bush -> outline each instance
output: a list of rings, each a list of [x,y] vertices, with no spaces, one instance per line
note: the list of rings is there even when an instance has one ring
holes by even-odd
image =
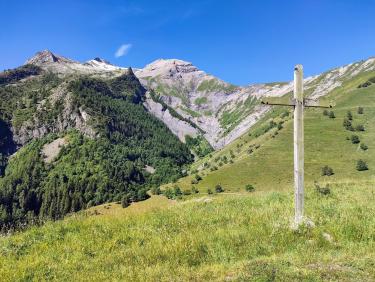
[[[329,184],[325,184],[327,185],[324,187],[320,187],[320,185],[319,184],[315,182],[315,189],[317,193],[325,196],[330,194],[331,192],[330,187],[329,189]]]
[[[220,184],[217,184],[215,187],[215,189],[216,193],[220,193],[224,192],[224,190]]]
[[[364,112],[364,111],[363,107],[358,107],[357,113],[359,114],[363,114]]]
[[[173,199],[174,197],[174,193],[172,189],[171,188],[167,188],[164,192],[164,195],[169,199]]]
[[[363,171],[368,170],[368,167],[366,162],[360,159],[360,160],[357,161],[356,169],[359,171]]]
[[[343,122],[343,124],[344,128],[350,131],[354,131],[354,127],[353,129],[351,121],[346,118],[345,118]]]
[[[365,131],[365,129],[363,125],[357,125],[355,129],[357,130],[355,131]]]
[[[368,146],[363,143],[361,143],[360,146],[361,149],[365,151],[368,149]]]
[[[183,195],[191,195],[192,194],[191,190],[188,189],[183,191]]]
[[[353,144],[357,144],[360,143],[360,140],[358,136],[356,135],[352,135],[351,137],[351,141]]]
[[[154,195],[160,195],[162,193],[160,187],[158,186],[154,186],[153,188],[152,186],[151,193]]]
[[[198,181],[196,179],[192,179],[191,182],[191,184],[198,184]],[[211,169],[212,171],[212,168]]]
[[[330,176],[334,174],[334,173],[332,168],[328,166],[324,166],[322,169],[322,171],[321,175],[324,176]]]
[[[351,111],[349,111],[348,110],[347,115],[348,120],[350,120],[350,122],[353,118]]]
[[[195,178],[198,182],[201,180],[202,180],[202,178],[198,173],[197,175],[196,173]]]
[[[328,115],[330,119],[331,118],[334,119],[335,117],[335,115],[333,111],[330,111]]]
[[[182,195],[182,192],[179,186],[175,185],[174,187],[174,191],[173,191],[175,196],[178,197]]]
[[[212,190],[211,189],[207,189],[207,193],[209,194],[213,194]]]
[[[249,184],[248,183],[245,187],[245,190],[248,192],[252,192],[256,189],[255,188],[253,185]]]
[[[328,116],[329,114],[328,110],[324,110],[323,113],[324,116]]]
[[[123,196],[121,202],[121,206],[124,208],[128,207],[129,205],[130,207],[130,198],[128,194],[127,194]]]
[[[192,192],[196,194],[200,192],[199,191],[196,187],[192,186],[192,189],[191,187]]]

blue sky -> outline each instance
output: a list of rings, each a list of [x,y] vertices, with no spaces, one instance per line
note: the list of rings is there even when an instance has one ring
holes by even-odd
[[[0,0],[0,69],[12,68],[23,64],[25,60],[39,50],[48,49],[58,54],[81,61],[100,56],[116,65],[141,67],[158,58],[177,58],[190,61],[198,67],[226,81],[243,86],[251,83],[292,80],[293,65],[303,63],[306,75],[316,74],[334,67],[370,57],[375,55],[375,0],[332,0],[290,1],[272,0],[246,1],[234,0],[220,1],[208,0],[132,1],[96,0],[36,1],[10,1]]]

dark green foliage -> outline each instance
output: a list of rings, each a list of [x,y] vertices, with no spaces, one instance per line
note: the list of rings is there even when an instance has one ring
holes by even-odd
[[[363,114],[364,112],[364,108],[362,107],[358,107],[357,113],[359,114]]]
[[[322,169],[321,175],[324,176],[330,176],[334,174],[334,173],[332,168],[328,166],[324,166]]]
[[[343,122],[343,126],[344,126],[346,130],[353,131],[354,131],[354,129],[352,125],[352,122],[346,118],[345,118]]]
[[[323,113],[324,116],[328,116],[329,114],[328,110],[324,110]]]
[[[42,71],[43,70],[39,67],[34,65],[25,65],[18,68],[12,70],[8,70],[4,72],[0,73],[0,86],[6,84],[13,83],[33,75],[37,75],[41,73]]]
[[[255,188],[253,185],[249,184],[248,183],[245,187],[245,190],[248,192],[252,192],[256,189]]]
[[[353,118],[351,111],[348,111],[347,114],[347,119],[351,121]]]
[[[134,74],[131,68],[129,68],[128,73],[115,78],[110,81],[109,84],[112,91],[112,96],[116,98],[124,98],[131,102],[136,103],[140,103],[144,98],[144,94],[146,91],[140,83]]]
[[[368,146],[363,143],[361,143],[360,146],[361,149],[365,151],[368,149]]]
[[[0,226],[17,225],[46,218],[57,219],[70,212],[74,212],[91,206],[113,201],[120,202],[126,194],[131,201],[140,201],[148,198],[147,190],[151,187],[174,180],[183,175],[182,171],[184,165],[194,160],[187,146],[181,143],[169,130],[165,125],[146,111],[141,102],[143,98],[144,90],[132,72],[109,81],[82,77],[70,82],[69,90],[72,94],[73,104],[77,109],[82,107],[90,116],[90,126],[96,133],[96,139],[90,139],[75,131],[70,132],[67,136],[69,144],[62,148],[59,155],[53,165],[45,163],[40,154],[42,146],[58,136],[51,135],[31,143],[23,148],[10,162],[5,171],[5,176],[0,179]],[[38,102],[50,94],[49,90],[60,80],[49,74],[9,87],[0,87],[0,114],[0,118],[7,122],[13,122],[13,126],[18,126],[14,122],[18,119],[20,124],[31,117],[35,112]],[[60,109],[58,104],[45,113],[38,112],[39,118],[43,123],[54,122]],[[153,175],[144,170],[145,164],[152,166],[157,170]],[[24,112],[19,101],[26,101],[27,116]],[[23,113],[23,117],[17,116],[17,112]],[[4,139],[0,138],[1,145],[5,143]]]
[[[194,176],[197,181],[203,180],[202,179],[202,177],[198,174],[197,174]]]
[[[281,114],[281,118],[284,118],[289,116],[289,112],[287,111],[286,111]]]
[[[366,162],[360,159],[360,160],[357,161],[356,169],[359,171],[363,171],[368,170],[368,166]]]
[[[335,117],[335,115],[333,111],[330,111],[328,115],[328,117],[334,119]]]
[[[174,199],[175,195],[174,196],[174,192],[171,188],[167,188],[164,192],[163,194],[165,194],[163,195],[169,199]]]
[[[207,189],[207,194],[212,195],[210,194],[214,194],[213,193],[211,189]]]
[[[179,197],[182,196],[182,192],[179,186],[175,185],[174,188],[174,192],[173,190],[175,197]]]
[[[375,83],[375,77],[373,77],[369,79],[365,82],[359,85],[358,84],[358,88],[364,88],[369,86],[374,83]]]
[[[358,135],[352,135],[351,137],[351,141],[353,144],[357,144],[360,143],[360,139],[359,139]]]
[[[329,187],[329,183],[328,185],[327,183],[325,187],[321,187],[316,181],[315,184],[315,191],[320,195],[326,196],[331,194],[331,191]]]
[[[186,135],[185,138],[186,145],[187,145],[189,149],[199,157],[201,158],[205,156],[214,151],[214,150],[210,144],[208,142],[202,135],[198,135],[198,136],[194,138],[188,135]]]
[[[224,192],[224,191],[223,187],[219,184],[218,183],[215,187],[215,191],[216,193],[220,193]]]
[[[190,195],[192,194],[192,191],[188,189],[183,191],[183,195],[187,195],[185,196]]]
[[[153,188],[152,186],[151,193],[154,195],[158,195],[162,194],[162,192],[159,186],[154,186]]]
[[[357,125],[355,128],[356,131],[365,131],[365,129],[363,125]]]
[[[192,186],[191,191],[196,194],[200,192],[199,191],[195,186]]]
[[[124,208],[128,207],[130,204],[131,203],[130,198],[128,194],[126,194],[122,197],[121,202],[121,206]]]

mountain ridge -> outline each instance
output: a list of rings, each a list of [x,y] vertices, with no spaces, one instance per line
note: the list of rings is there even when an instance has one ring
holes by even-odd
[[[237,86],[226,82],[201,70],[190,62],[178,59],[158,59],[139,69],[135,68],[134,73],[148,91],[153,91],[158,95],[160,101],[175,111],[182,119],[171,115],[170,110],[165,110],[158,101],[153,101],[147,92],[144,105],[150,112],[164,122],[179,139],[184,142],[186,134],[195,137],[202,135],[214,149],[219,149],[232,142],[243,134],[272,108],[260,104],[260,99],[269,98],[280,98],[293,91],[293,82],[267,83],[257,83],[246,86]],[[340,86],[346,80],[363,71],[369,71],[375,69],[375,58],[371,58],[332,69],[320,74],[304,78],[305,91],[311,99],[318,100],[334,89]],[[79,63],[60,56],[54,56],[61,59],[51,63],[49,59],[40,66],[53,71],[64,73],[78,72],[109,77],[121,75],[125,68],[115,66],[104,60],[91,60],[84,63]],[[57,65],[61,65],[60,71]]]

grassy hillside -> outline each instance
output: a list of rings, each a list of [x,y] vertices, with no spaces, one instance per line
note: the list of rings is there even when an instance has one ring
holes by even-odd
[[[8,237],[0,237],[0,274],[3,281],[57,280],[62,281],[100,281],[104,280],[123,281],[324,281],[373,281],[375,277],[375,221],[374,190],[372,185],[331,185],[331,194],[327,196],[316,193],[311,186],[307,186],[306,213],[315,224],[314,228],[305,227],[298,231],[293,231],[290,227],[293,210],[292,192],[260,192],[232,195],[224,194],[175,203],[159,196],[124,209],[108,204],[54,223],[48,223]]]
[[[334,104],[333,110],[335,119],[323,114],[323,109],[305,109],[305,176],[307,183],[320,182],[366,182],[374,180],[375,158],[375,85],[370,85],[364,88],[357,87],[375,75],[375,73],[364,73],[347,82],[341,87],[322,99],[321,104]],[[251,184],[260,190],[278,190],[291,189],[293,184],[293,126],[292,113],[289,109],[289,115],[284,114],[288,109],[278,107],[274,109],[246,134],[222,150],[203,159],[194,165],[191,176],[181,179],[177,184],[183,189],[191,189],[191,182],[197,172],[203,179],[197,184],[193,184],[202,192],[214,188],[216,184],[221,184],[226,190],[237,191],[244,189],[246,184]],[[365,131],[350,131],[344,128],[343,122],[350,110],[353,117],[352,126],[364,125]],[[356,171],[356,165],[360,158],[367,162],[369,170],[365,171]],[[335,175],[329,176],[321,176],[322,167],[327,165],[333,169]],[[352,135],[357,135],[361,143],[354,144],[350,141]],[[360,146],[362,142],[369,148],[363,151]],[[358,107],[363,107],[363,114],[358,114]]]

